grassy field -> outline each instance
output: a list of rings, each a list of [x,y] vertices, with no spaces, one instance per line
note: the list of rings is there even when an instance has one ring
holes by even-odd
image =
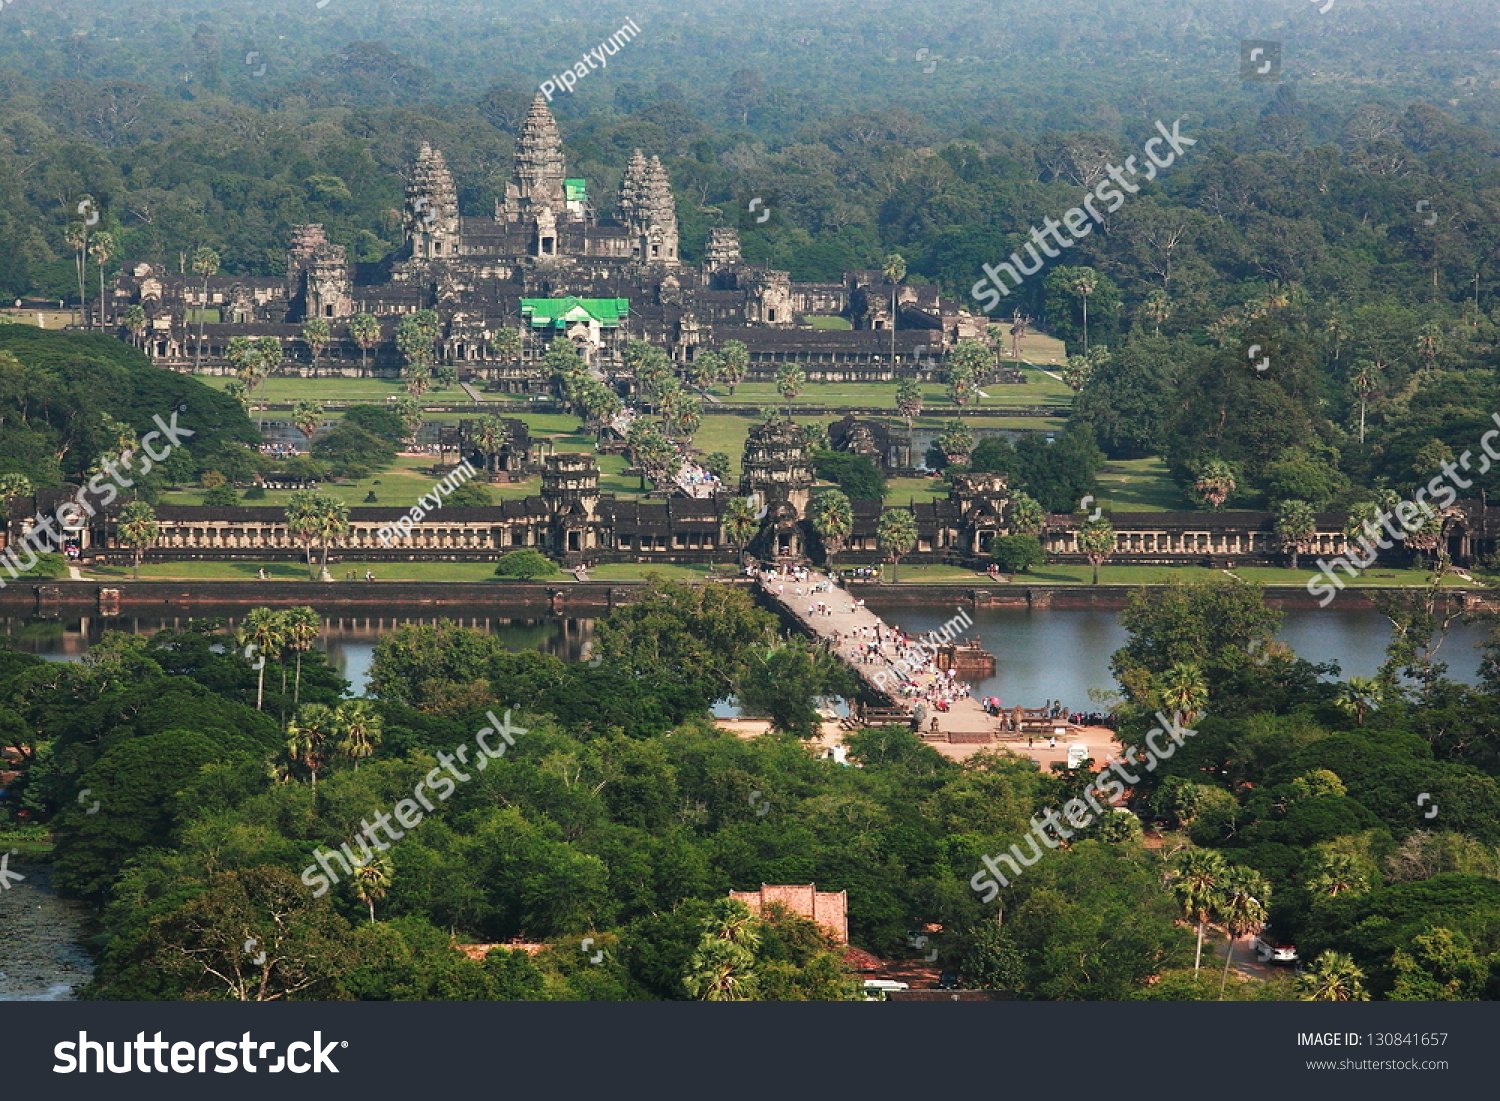
[[[1027,381],[1017,384],[994,383],[984,388],[988,398],[976,398],[970,408],[1004,408],[1041,404],[1071,406],[1074,393],[1064,384],[1036,370],[1021,368]],[[844,407],[881,407],[895,409],[896,383],[813,382],[808,384],[792,405]],[[721,400],[785,408],[786,402],[776,391],[775,384],[767,382],[744,382],[737,386],[732,399],[724,386],[712,387],[710,392]],[[937,383],[924,383],[921,387],[925,404],[931,406],[950,406],[945,386]]]
[[[376,581],[473,582],[493,579],[495,566],[493,562],[452,562],[371,563],[354,560],[335,561],[336,551],[330,558],[329,570],[338,583],[348,583],[344,577],[353,570],[360,584],[367,568],[375,574]],[[141,567],[141,580],[175,580],[258,581],[258,570],[264,568],[269,581],[309,581],[309,570],[303,563],[282,561],[269,562],[205,562],[149,563]],[[132,577],[130,566],[99,569],[85,572],[85,578],[104,580]],[[573,580],[571,575],[564,573],[553,579]]]
[[[399,379],[369,378],[305,378],[293,376],[275,376],[267,379],[255,389],[256,402],[286,403],[307,400],[333,402],[384,403],[387,397],[401,397],[407,392]],[[460,404],[473,402],[470,394],[455,385],[445,390],[429,390],[422,402],[431,404]],[[515,395],[495,394],[481,394],[485,403],[523,408],[530,404],[523,398],[518,400]],[[198,376],[200,382],[221,390],[232,380],[232,376],[205,376]]]
[[[1168,473],[1164,462],[1159,457],[1137,460],[1106,463],[1098,477],[1100,496],[1098,502],[1106,511],[1143,512],[1191,510],[1195,507],[1183,494]]]

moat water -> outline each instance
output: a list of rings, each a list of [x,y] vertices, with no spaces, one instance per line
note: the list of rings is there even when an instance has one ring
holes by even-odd
[[[965,637],[976,637],[997,659],[997,675],[977,687],[984,693],[1033,707],[1054,698],[1077,710],[1087,710],[1090,689],[1114,690],[1108,660],[1126,639],[1115,612],[1083,609],[986,608],[968,611],[975,623]],[[513,651],[534,649],[574,661],[582,656],[594,630],[594,620],[490,607],[482,609],[445,609],[439,615],[394,607],[329,618],[319,644],[356,693],[364,690],[376,644],[380,638],[406,623],[430,623],[445,617],[497,636]],[[1335,607],[1287,609],[1279,635],[1301,656],[1316,663],[1337,663],[1341,676],[1372,676],[1383,659],[1390,635],[1389,623],[1373,609]],[[146,633],[187,625],[187,617],[120,616],[45,620],[0,617],[0,642],[55,660],[79,660],[106,630]],[[1486,633],[1480,628],[1454,624],[1439,654],[1454,680],[1475,681],[1480,657],[1476,647]],[[890,622],[917,634],[934,628],[951,618],[958,609],[945,601],[926,609],[882,607],[879,594],[867,597],[869,606]]]

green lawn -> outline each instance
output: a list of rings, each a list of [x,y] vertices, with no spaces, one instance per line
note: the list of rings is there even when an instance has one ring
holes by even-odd
[[[921,584],[951,584],[958,583],[977,584],[987,580],[983,573],[970,569],[946,565],[920,565],[902,563],[899,568],[899,579],[902,584],[914,583]],[[884,581],[891,582],[893,571],[891,563],[883,563],[881,567]]]
[[[1133,512],[1190,511],[1195,507],[1182,493],[1167,471],[1165,463],[1159,457],[1106,463],[1098,477],[1100,495],[1098,503],[1107,511]]]
[[[142,566],[141,580],[205,580],[258,582],[258,569],[265,568],[268,580],[285,581],[309,581],[309,571],[304,564],[282,560],[264,563],[199,561],[171,563],[149,563]],[[337,583],[347,583],[344,576],[352,569],[360,580],[367,568],[374,573],[377,581],[458,581],[473,582],[493,579],[495,566],[493,562],[391,562],[369,563],[355,560],[335,561],[331,556],[329,568]],[[85,573],[86,578],[103,580],[130,578],[133,572],[129,566],[93,569]],[[571,575],[564,573],[553,579],[571,580]]]
[[[296,376],[275,376],[265,380],[256,389],[254,397],[257,402],[285,403],[306,400],[329,402],[384,403],[387,397],[400,397],[407,393],[400,379],[368,378],[304,378]],[[470,395],[460,387],[454,386],[444,390],[429,390],[422,400],[427,404],[463,404],[472,402]],[[481,391],[482,399],[487,403],[525,408],[528,404],[524,397],[502,394],[485,394]],[[233,376],[197,376],[199,381],[223,391]]]
[[[831,330],[850,331],[854,328],[848,319],[838,316],[807,316],[805,319],[811,328],[821,330]]]
[[[1305,587],[1310,578],[1323,575],[1316,565],[1316,558],[1304,556],[1299,570],[1271,567],[1236,567],[1232,572],[1238,576],[1267,585],[1290,585]],[[1362,573],[1358,579],[1350,580],[1344,571],[1334,571],[1350,587],[1388,587],[1405,586],[1424,587],[1431,583],[1431,573],[1425,570],[1376,568]],[[1450,587],[1473,587],[1473,583],[1449,572],[1443,579],[1443,585]]]
[[[945,479],[937,478],[888,478],[885,504],[890,507],[905,506],[910,502],[924,503],[947,499],[949,486]]]
[[[608,581],[641,580],[648,574],[657,574],[668,580],[687,581],[702,580],[716,568],[721,572],[738,570],[738,565],[734,563],[723,563],[715,567],[699,564],[639,563],[600,564],[589,570],[589,580]]]
[[[1026,382],[1018,384],[992,383],[984,388],[988,398],[976,398],[970,408],[1001,408],[1041,404],[1071,406],[1074,394],[1068,386],[1038,371],[1022,367]],[[895,410],[896,383],[813,382],[808,384],[792,404],[840,407],[883,407]],[[710,392],[726,402],[747,403],[785,407],[786,403],[771,382],[744,382],[737,386],[732,399],[724,386],[713,387]],[[922,384],[924,404],[931,406],[951,406],[945,386],[935,383]]]

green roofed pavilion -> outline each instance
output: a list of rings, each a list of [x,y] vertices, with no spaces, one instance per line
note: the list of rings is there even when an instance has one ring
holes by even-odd
[[[570,296],[563,298],[537,299],[521,299],[521,315],[529,320],[532,328],[539,329],[550,327],[561,330],[571,323],[592,320],[604,328],[617,328],[629,317],[629,300],[623,298],[601,299],[584,299]]]

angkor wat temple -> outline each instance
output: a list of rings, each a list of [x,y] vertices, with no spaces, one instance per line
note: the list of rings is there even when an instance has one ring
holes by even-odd
[[[779,363],[798,362],[811,380],[934,378],[957,340],[985,335],[987,322],[926,286],[891,286],[880,271],[848,271],[838,283],[793,283],[788,273],[744,262],[736,228],[712,228],[699,266],[683,263],[674,196],[663,164],[636,151],[626,167],[613,219],[597,215],[584,179],[569,177],[556,122],[539,95],[519,130],[511,179],[491,214],[461,215],[456,184],[441,152],[423,144],[406,186],[403,245],[378,263],[351,263],[344,246],[329,241],[321,225],[297,226],[288,252],[286,278],[214,276],[205,279],[158,264],[128,264],[114,288],[113,316],[138,303],[148,316],[144,334],[130,334],[155,361],[183,370],[201,358],[207,372],[223,372],[227,346],[233,336],[277,336],[286,356],[282,370],[311,375],[395,375],[403,361],[392,340],[401,317],[426,309],[436,310],[443,324],[435,360],[502,391],[535,393],[548,387],[537,363],[554,339],[570,339],[591,364],[607,371],[618,366],[627,339],[649,339],[679,365],[733,338],[749,347],[751,378],[769,378]],[[381,321],[381,339],[372,347],[360,347],[348,321],[362,312]],[[328,321],[331,341],[316,353],[301,338],[301,324],[312,317]],[[495,336],[506,327],[522,335],[519,357],[496,351]],[[806,317],[843,317],[852,329],[812,328]]]

